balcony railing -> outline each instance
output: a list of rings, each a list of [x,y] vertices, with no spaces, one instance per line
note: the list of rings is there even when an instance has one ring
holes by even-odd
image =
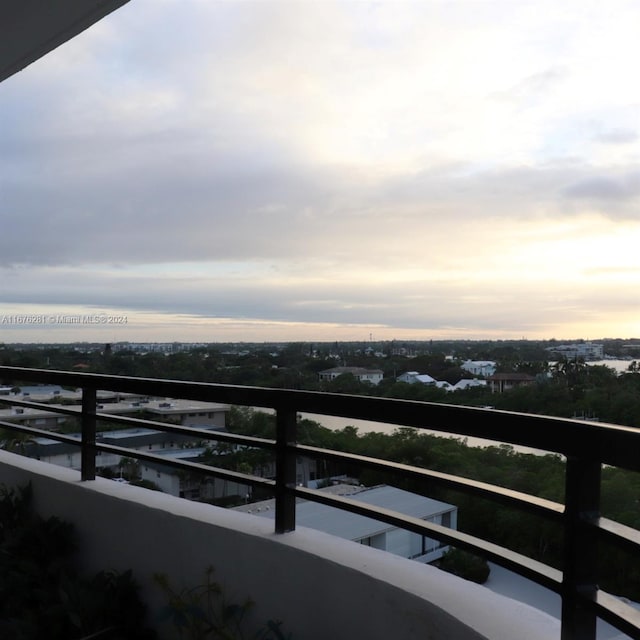
[[[635,640],[640,638],[640,612],[598,587],[598,547],[601,540],[640,558],[640,532],[600,516],[600,481],[603,464],[640,472],[640,431],[629,427],[450,405],[336,394],[51,371],[0,366],[0,377],[6,382],[27,382],[58,385],[82,389],[82,410],[0,396],[0,404],[41,409],[81,419],[81,438],[2,421],[2,428],[76,445],[81,449],[81,480],[89,481],[96,478],[96,452],[105,452],[170,466],[192,473],[198,473],[265,489],[276,495],[275,531],[280,534],[296,529],[296,498],[302,498],[375,519],[475,553],[560,594],[562,601],[562,640],[595,640],[598,616]],[[301,412],[368,420],[531,447],[566,457],[564,505],[509,489],[412,466],[299,444],[297,440],[297,414]],[[559,524],[564,533],[562,571],[493,543],[450,528],[348,499],[296,486],[296,461],[298,457],[329,460],[391,473],[403,479],[422,479],[432,486],[453,489],[531,512]],[[272,440],[204,430],[130,417],[116,416],[98,411],[96,399],[98,390],[274,409],[276,416],[276,438]],[[276,480],[165,457],[96,441],[97,420],[159,430],[272,451],[276,462]]]

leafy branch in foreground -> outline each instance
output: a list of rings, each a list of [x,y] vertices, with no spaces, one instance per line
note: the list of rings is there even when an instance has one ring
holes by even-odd
[[[44,638],[72,640],[107,637],[111,640],[152,640],[157,634],[145,625],[145,607],[139,597],[138,588],[131,572],[102,571],[92,576],[80,575],[75,560],[75,531],[72,524],[55,517],[43,519],[31,508],[32,490],[31,485],[16,488],[0,485],[0,637],[24,640],[37,640]]]
[[[259,630],[250,634],[245,633],[246,617],[255,604],[249,597],[240,603],[230,602],[221,585],[213,579],[214,568],[210,566],[205,571],[205,582],[199,585],[177,589],[173,588],[167,576],[160,573],[154,574],[154,580],[167,596],[167,604],[160,613],[160,620],[171,623],[177,630],[180,638],[194,640],[291,640],[291,634],[285,635],[281,629],[282,622],[270,620]]]

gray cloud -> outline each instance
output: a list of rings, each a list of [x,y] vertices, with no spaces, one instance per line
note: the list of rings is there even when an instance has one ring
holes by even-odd
[[[595,136],[595,140],[602,143],[618,145],[633,144],[640,140],[640,136],[637,131],[632,129],[618,128],[607,130],[600,133]]]
[[[531,109],[546,99],[565,81],[569,78],[569,74],[568,70],[562,67],[556,66],[528,76],[524,78],[516,84],[503,91],[493,93],[491,98],[511,103],[518,108],[519,111]]]
[[[134,324],[136,314],[179,314],[205,319],[232,318],[239,320],[258,318],[265,322],[334,323],[386,326],[418,331],[450,329],[476,331],[542,331],[560,316],[574,321],[591,317],[606,298],[608,312],[637,312],[638,304],[627,295],[610,292],[606,285],[576,290],[572,285],[489,283],[477,286],[471,293],[464,279],[394,283],[358,282],[347,276],[343,281],[329,280],[318,282],[310,289],[307,283],[247,278],[148,277],[53,270],[14,269],[3,272],[4,291],[0,314],[17,313],[15,306],[25,304],[43,304],[54,313],[63,313],[62,309],[74,306],[97,309],[112,308],[125,310]]]
[[[79,148],[60,145],[57,152],[49,148],[30,162],[32,170],[0,178],[3,196],[0,205],[4,233],[0,236],[0,264],[138,264],[168,262],[316,259],[355,261],[412,259],[421,263],[425,258],[412,253],[404,239],[409,228],[413,237],[429,237],[469,221],[540,217],[540,211],[558,216],[576,214],[582,201],[616,203],[602,212],[610,218],[632,219],[638,214],[633,202],[640,193],[638,174],[623,168],[603,175],[596,169],[579,165],[465,172],[456,167],[376,179],[350,167],[325,167],[297,162],[266,144],[252,152],[242,147],[228,154],[183,143],[179,131],[159,139],[94,140]]]
[[[602,201],[624,202],[637,199],[640,195],[640,171],[619,175],[595,175],[576,181],[565,189],[564,194],[569,198]]]

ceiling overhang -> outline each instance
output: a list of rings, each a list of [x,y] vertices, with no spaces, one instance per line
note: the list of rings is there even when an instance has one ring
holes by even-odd
[[[14,74],[80,33],[113,11],[125,4],[130,0],[0,0],[0,82]]]

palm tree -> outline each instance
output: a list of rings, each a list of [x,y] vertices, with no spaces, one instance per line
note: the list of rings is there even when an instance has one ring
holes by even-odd
[[[27,445],[34,445],[36,442],[31,434],[23,432],[5,429],[2,434],[2,438],[0,441],[0,447],[10,452],[17,453],[21,455],[26,455],[26,451]]]
[[[580,382],[586,370],[587,366],[583,358],[568,359],[562,356],[552,367],[555,376],[565,380],[568,387],[572,388]]]

